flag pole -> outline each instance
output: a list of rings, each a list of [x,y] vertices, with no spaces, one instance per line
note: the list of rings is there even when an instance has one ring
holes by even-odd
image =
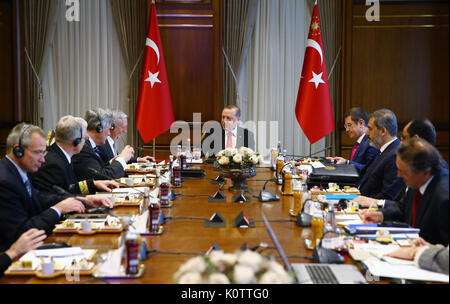
[[[155,158],[155,150],[156,152],[155,147],[155,138],[153,138],[153,158]]]

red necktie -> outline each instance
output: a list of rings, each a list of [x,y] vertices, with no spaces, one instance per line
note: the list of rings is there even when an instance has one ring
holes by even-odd
[[[412,227],[415,227],[415,223],[417,212],[420,202],[422,195],[419,190],[416,190],[413,200],[413,206],[412,223]]]
[[[355,153],[359,145],[358,141],[357,143],[356,141],[352,149],[351,156],[350,160],[353,160]]]
[[[233,146],[232,141],[232,137],[233,135],[231,131],[229,131],[227,135],[227,143],[226,148],[232,148]]]

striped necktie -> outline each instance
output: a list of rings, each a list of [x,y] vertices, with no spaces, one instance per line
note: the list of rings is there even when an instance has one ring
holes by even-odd
[[[32,188],[31,183],[29,179],[27,179],[24,183],[28,192],[29,196],[32,197]]]
[[[100,158],[100,151],[98,147],[99,146],[95,146],[94,148],[94,152],[96,153],[99,158]]]

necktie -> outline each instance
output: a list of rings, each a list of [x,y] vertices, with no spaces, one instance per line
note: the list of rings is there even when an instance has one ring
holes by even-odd
[[[417,212],[420,202],[422,195],[419,190],[416,190],[413,200],[413,206],[412,223],[412,227],[415,227],[415,223]]]
[[[117,156],[118,154],[118,152],[117,147],[115,142],[113,142],[113,151],[114,149],[113,153],[114,151],[114,156]]]
[[[227,135],[227,142],[226,146],[227,148],[231,148],[233,147],[232,138],[233,135],[231,131],[229,131]]]
[[[356,141],[352,149],[351,156],[350,160],[353,160],[354,156],[359,145],[358,141],[357,143]]]
[[[98,157],[100,157],[100,151],[97,145],[96,147],[95,145],[94,150]]]
[[[25,182],[25,185],[30,197],[32,197],[32,190],[31,183],[29,179],[28,178]]]

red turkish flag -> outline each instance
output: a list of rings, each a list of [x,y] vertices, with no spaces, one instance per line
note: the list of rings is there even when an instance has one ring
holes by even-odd
[[[317,4],[316,4],[313,11],[309,34],[307,42],[301,78],[295,111],[297,119],[301,127],[311,144],[313,144],[333,131],[335,126],[332,108],[326,67],[319,20]]]
[[[152,3],[149,29],[146,41],[146,46],[139,93],[136,110],[136,124],[139,132],[144,142],[148,142],[168,130],[175,119],[174,118],[166,70],[156,13],[156,5]]]

